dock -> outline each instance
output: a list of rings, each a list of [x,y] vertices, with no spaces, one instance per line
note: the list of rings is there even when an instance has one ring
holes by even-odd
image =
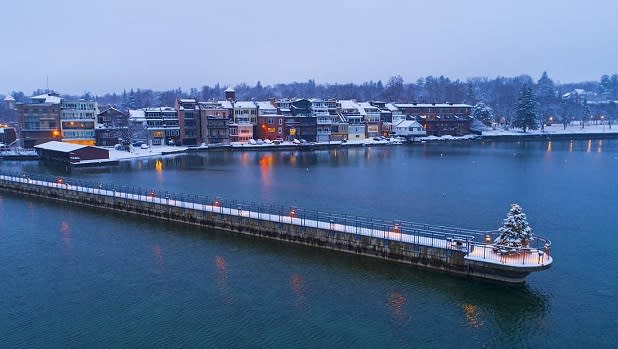
[[[6,173],[0,175],[0,190],[73,204],[150,217],[157,219],[193,225],[230,232],[370,257],[460,275],[509,283],[522,283],[530,273],[547,269],[552,266],[551,241],[535,235],[531,246],[524,248],[507,248],[491,244],[498,231],[482,231],[393,220],[389,220],[269,204],[261,204],[200,195],[164,192],[132,187],[95,183],[31,174]]]

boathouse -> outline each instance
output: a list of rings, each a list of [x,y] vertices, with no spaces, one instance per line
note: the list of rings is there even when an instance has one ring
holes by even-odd
[[[104,160],[109,159],[109,150],[97,147],[61,142],[55,141],[51,141],[36,146],[34,147],[41,159],[66,163],[73,163],[88,160]]]

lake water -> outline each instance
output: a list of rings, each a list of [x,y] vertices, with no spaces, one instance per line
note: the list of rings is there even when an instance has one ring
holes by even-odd
[[[0,347],[142,347],[165,346],[188,347],[381,347],[413,347],[516,348],[520,347],[611,348],[618,347],[618,226],[617,219],[618,140],[593,140],[587,141],[434,144],[357,148],[310,152],[226,152],[193,154],[138,160],[103,169],[79,169],[70,174],[37,162],[0,162],[0,171],[27,171],[152,189],[222,197],[477,229],[497,229],[514,201],[522,206],[535,233],[552,239],[554,262],[552,269],[530,275],[524,286],[510,287],[370,259],[262,240],[0,193],[0,330]]]

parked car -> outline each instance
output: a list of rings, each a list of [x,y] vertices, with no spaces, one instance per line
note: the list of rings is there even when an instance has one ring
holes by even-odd
[[[248,142],[248,144],[252,145],[256,145],[257,144],[256,140],[252,139],[249,139]]]
[[[144,143],[143,142],[140,146],[141,149],[148,149],[148,145]]]

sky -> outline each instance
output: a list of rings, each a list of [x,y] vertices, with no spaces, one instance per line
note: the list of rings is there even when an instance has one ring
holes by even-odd
[[[302,1],[280,0],[176,0],[172,1],[150,0],[42,0],[20,1],[12,0],[0,4],[0,30],[3,40],[0,52],[0,95],[19,90],[27,94],[48,84],[50,89],[69,94],[121,92],[133,88],[167,89],[199,87],[219,82],[224,86],[246,83],[254,86],[258,80],[264,85],[313,79],[318,83],[341,83],[386,80],[393,75],[401,75],[407,83],[429,75],[461,79],[483,76],[490,77],[530,74],[536,81],[545,70],[557,82],[598,81],[603,74],[617,73],[618,1],[494,0],[384,0],[374,1],[324,0]]]

